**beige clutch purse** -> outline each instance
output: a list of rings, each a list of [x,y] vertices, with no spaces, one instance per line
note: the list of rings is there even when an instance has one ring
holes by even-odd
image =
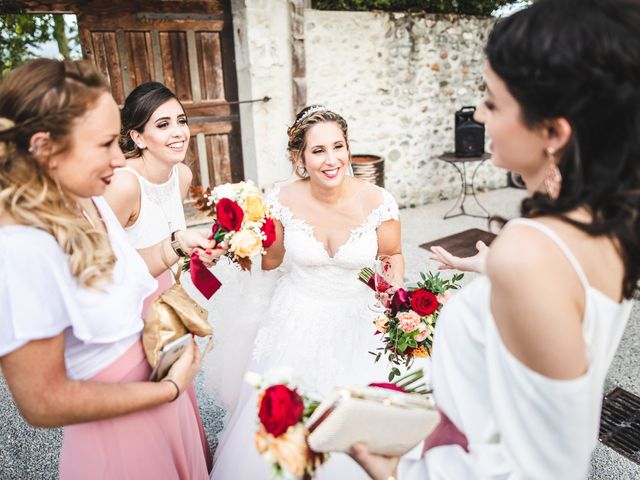
[[[310,432],[307,440],[311,449],[318,452],[349,452],[351,445],[358,442],[364,443],[372,453],[390,456],[400,456],[408,452],[422,441],[433,431],[440,421],[440,414],[436,409],[430,396],[410,394],[379,388],[368,387],[360,389],[336,389],[320,404],[305,424]]]

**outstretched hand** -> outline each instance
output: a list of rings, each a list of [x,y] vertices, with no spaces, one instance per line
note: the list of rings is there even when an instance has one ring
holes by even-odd
[[[387,480],[391,477],[396,476],[396,472],[400,457],[387,457],[370,453],[364,444],[357,443],[352,445],[350,455],[367,473],[373,480]]]
[[[436,246],[430,248],[433,254],[429,259],[439,262],[438,270],[447,270],[451,269],[468,272],[484,273],[485,269],[486,259],[490,248],[482,241],[478,241],[475,245],[478,252],[475,256],[461,258],[453,255],[442,247]]]

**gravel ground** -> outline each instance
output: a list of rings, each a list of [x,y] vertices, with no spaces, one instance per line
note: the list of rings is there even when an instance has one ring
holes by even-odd
[[[28,426],[21,418],[14,405],[4,379],[0,376],[0,436],[0,480],[56,479],[57,475],[57,463],[62,434],[60,429],[35,429]],[[486,228],[486,221],[469,217],[459,217],[443,221],[442,216],[453,205],[450,200],[413,209],[405,209],[400,212],[403,225],[403,243],[407,266],[407,278],[414,279],[420,270],[434,268],[426,251],[417,247],[422,243],[470,228]],[[636,300],[630,321],[618,351],[610,369],[605,386],[606,393],[616,386],[620,386],[640,396],[640,364],[637,360],[640,356],[640,306]],[[593,454],[590,480],[610,479],[623,480],[640,478],[640,466],[626,459],[607,447],[600,444]],[[196,383],[202,419],[213,452],[217,444],[217,435],[223,426],[224,412],[204,390],[199,376]],[[511,189],[503,189],[481,194],[477,197],[491,213],[509,217],[516,215],[518,201],[523,195],[522,191]],[[467,203],[467,209],[473,211],[473,199]]]

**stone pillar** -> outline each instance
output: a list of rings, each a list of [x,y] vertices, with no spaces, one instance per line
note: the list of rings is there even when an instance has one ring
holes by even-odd
[[[310,0],[289,0],[290,8],[291,33],[292,68],[293,111],[294,115],[307,105],[306,69],[304,35],[305,37],[304,22],[304,13],[306,8],[310,8]]]
[[[261,187],[268,189],[276,182],[288,178],[292,170],[286,159],[286,128],[292,121],[292,80],[290,19],[288,0],[231,0],[239,100],[245,100],[272,97],[268,103],[259,102],[240,105],[241,130],[245,177],[254,181]]]

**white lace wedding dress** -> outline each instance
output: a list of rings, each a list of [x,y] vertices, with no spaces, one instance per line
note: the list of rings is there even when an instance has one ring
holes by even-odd
[[[331,257],[321,242],[316,239],[312,226],[300,218],[296,218],[288,208],[280,203],[277,188],[268,198],[272,211],[284,228],[284,242],[289,269],[278,281],[268,306],[260,320],[249,370],[263,373],[273,368],[291,367],[295,381],[301,391],[320,400],[335,386],[357,386],[385,380],[389,369],[383,361],[376,363],[369,352],[380,346],[379,336],[375,336],[372,322],[376,315],[368,307],[374,300],[372,290],[358,280],[357,274],[363,266],[372,265],[378,250],[376,229],[384,221],[398,218],[398,207],[392,196],[383,189],[379,189],[381,201],[368,215],[365,222],[352,230],[346,242]],[[218,480],[269,479],[271,473],[270,464],[258,455],[253,440],[257,425],[257,392],[248,385],[243,388],[240,398],[218,447],[211,478]],[[316,479],[364,479],[369,478],[357,464],[344,454],[332,454],[330,460],[317,471]]]

